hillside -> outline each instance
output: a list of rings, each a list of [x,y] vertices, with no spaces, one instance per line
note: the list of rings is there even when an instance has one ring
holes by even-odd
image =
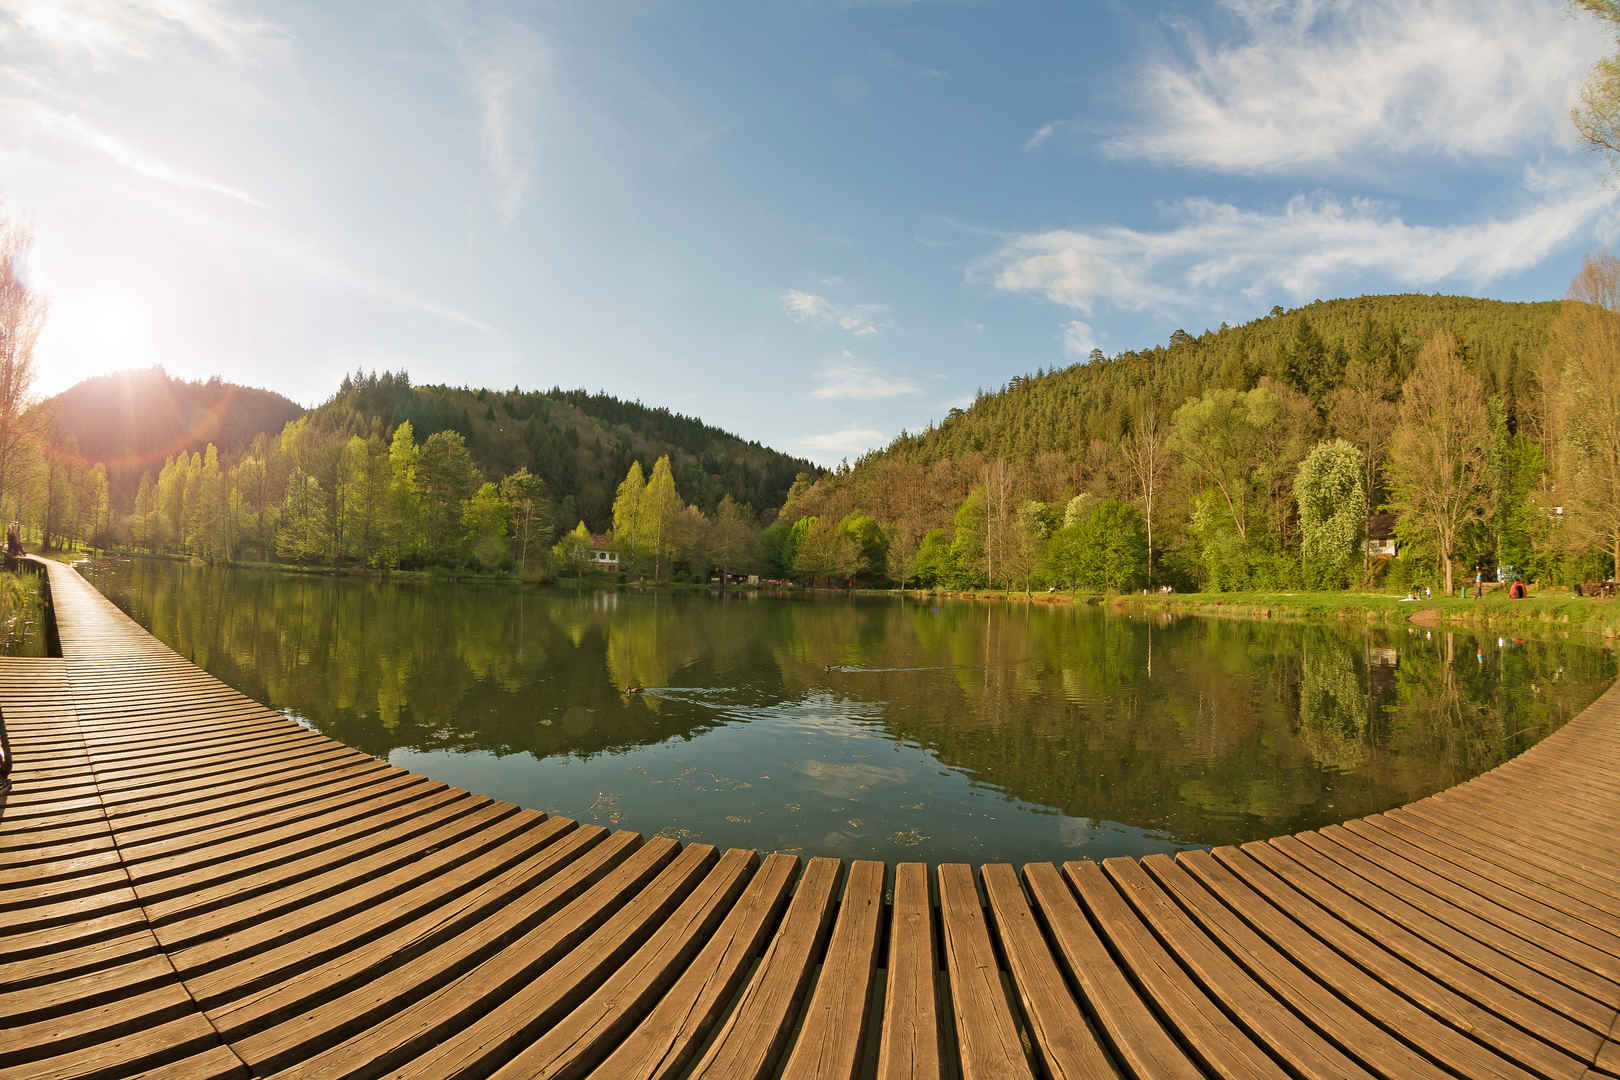
[[[1520,303],[1438,295],[1398,294],[1323,301],[1193,337],[1178,330],[1167,345],[1102,356],[1064,368],[1013,377],[996,391],[981,391],[972,405],[919,432],[904,432],[886,448],[866,454],[850,469],[799,490],[780,516],[790,522],[808,514],[842,515],[858,507],[885,521],[911,521],[917,529],[948,527],[958,502],[976,482],[984,460],[1000,457],[1023,472],[1019,488],[1047,501],[1085,490],[1126,497],[1128,485],[1117,450],[1135,418],[1151,414],[1165,423],[1180,404],[1214,388],[1251,389],[1262,380],[1303,394],[1315,409],[1318,429],[1334,430],[1329,400],[1353,355],[1372,363],[1393,401],[1427,334],[1440,329],[1456,334],[1490,394],[1501,394],[1512,428],[1535,428],[1539,406],[1536,369],[1558,302]]]
[[[817,467],[672,411],[582,390],[507,391],[412,385],[405,373],[346,375],[333,397],[306,415],[315,428],[385,436],[403,421],[410,420],[419,441],[446,429],[462,433],[479,469],[496,478],[524,468],[544,478],[562,516],[602,529],[609,525],[614,490],[634,459],[647,467],[667,453],[684,498],[708,512],[727,494],[764,512],[780,507],[798,473],[818,474]],[[307,414],[305,409],[277,393],[213,379],[199,383],[176,378],[158,367],[91,378],[36,406],[54,421],[51,441],[107,468],[109,501],[116,512],[131,510],[143,472],[156,476],[168,457],[200,452],[211,442],[226,462],[240,457],[260,435],[275,439],[287,422]]]
[[[1460,337],[1491,393],[1502,393],[1512,411],[1535,398],[1535,369],[1559,302],[1517,303],[1462,297],[1403,294],[1320,301],[1234,327],[1225,327],[1164,346],[1121,353],[1112,358],[1014,378],[995,392],[982,393],[971,407],[922,432],[904,434],[888,448],[868,456],[862,465],[892,457],[924,465],[977,450],[1029,461],[1042,449],[1084,448],[1094,440],[1116,439],[1140,410],[1150,406],[1165,416],[1186,400],[1217,386],[1248,390],[1264,375],[1305,393],[1319,405],[1336,386],[1350,355],[1358,349],[1389,361],[1397,384],[1408,374],[1424,337],[1436,330],[1448,330]]]
[[[216,377],[200,383],[174,377],[157,367],[89,378],[35,407],[54,422],[54,442],[107,467],[109,498],[115,508],[131,506],[142,472],[156,472],[168,457],[179,452],[197,452],[212,442],[223,454],[232,455],[246,448],[260,432],[278,432],[284,424],[304,413],[303,407],[275,392],[228,383]]]
[[[682,497],[707,512],[713,510],[726,494],[763,512],[781,506],[798,473],[819,474],[818,467],[678,413],[583,390],[510,391],[411,385],[405,373],[359,374],[345,378],[337,393],[312,414],[311,423],[385,432],[409,420],[419,441],[446,429],[462,433],[478,467],[488,476],[502,476],[523,468],[545,479],[551,496],[560,503],[559,520],[583,520],[596,530],[609,527],[614,491],[635,459],[648,468],[659,456],[668,455]]]

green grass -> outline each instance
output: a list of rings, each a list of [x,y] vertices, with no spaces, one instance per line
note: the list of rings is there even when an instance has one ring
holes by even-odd
[[[1454,625],[1480,629],[1532,631],[1578,631],[1612,639],[1620,636],[1620,600],[1577,597],[1565,590],[1547,589],[1520,600],[1512,600],[1500,589],[1480,599],[1438,596],[1427,600],[1402,602],[1400,595],[1387,593],[1333,592],[1213,593],[1136,596],[1120,599],[1125,606],[1142,610],[1159,610],[1231,617],[1319,618],[1391,624],[1415,621],[1421,625]]]

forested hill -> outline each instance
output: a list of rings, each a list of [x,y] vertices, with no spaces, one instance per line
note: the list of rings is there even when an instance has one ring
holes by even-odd
[[[1544,434],[1538,373],[1552,324],[1561,315],[1559,302],[1525,303],[1407,294],[1324,301],[1194,336],[1177,329],[1164,346],[1105,357],[1100,351],[1070,367],[1016,377],[923,431],[911,433],[812,484],[797,485],[778,518],[785,528],[808,519],[839,521],[858,511],[885,525],[905,555],[933,529],[968,544],[990,491],[1003,518],[1028,501],[1062,507],[1078,494],[1138,503],[1141,461],[1132,457],[1138,430],[1170,434],[1178,407],[1226,391],[1247,392],[1264,385],[1279,411],[1260,438],[1269,456],[1234,490],[1240,503],[1259,490],[1251,505],[1273,518],[1272,545],[1279,553],[1297,538],[1291,496],[1294,472],[1306,451],[1322,439],[1341,436],[1364,455],[1366,498],[1376,508],[1387,496],[1383,467],[1403,386],[1429,336],[1444,330],[1456,338],[1465,363],[1481,378],[1480,413],[1499,400],[1507,432],[1539,444]],[[1195,471],[1166,469],[1177,490],[1161,505],[1156,547],[1186,545],[1195,495],[1213,480]],[[1153,469],[1169,465],[1174,454],[1160,454]],[[956,560],[968,566],[978,557],[969,552]],[[951,580],[971,580],[965,570]]]
[[[953,410],[939,426],[901,436],[889,447],[863,458],[863,466],[888,458],[924,465],[977,451],[1029,462],[1042,450],[1079,454],[1096,440],[1116,440],[1146,408],[1166,417],[1186,400],[1218,387],[1248,390],[1264,376],[1303,392],[1322,408],[1355,351],[1384,360],[1396,386],[1408,375],[1423,340],[1433,331],[1448,330],[1459,337],[1490,393],[1503,395],[1511,414],[1535,398],[1536,369],[1558,302],[1520,303],[1438,295],[1402,294],[1321,301],[1287,312],[1274,308],[1272,314],[1237,327],[1223,327],[1194,337],[1178,331],[1167,345],[1079,363],[1067,368],[1013,378],[996,392],[982,392],[968,410]]]
[[[227,455],[242,451],[262,432],[279,432],[285,423],[305,413],[303,407],[275,392],[233,384],[214,377],[203,383],[176,378],[157,367],[89,378],[35,407],[47,426],[47,440],[107,469],[109,498],[113,506],[126,510],[132,502],[143,471],[156,474],[168,457],[179,452],[197,452],[210,442]]]
[[[681,497],[708,512],[727,494],[763,513],[780,507],[799,472],[819,474],[818,467],[670,410],[582,390],[508,391],[412,385],[404,373],[358,374],[345,378],[337,393],[310,416],[316,427],[341,426],[355,432],[384,434],[408,420],[419,442],[444,429],[462,433],[477,465],[490,477],[504,476],[522,467],[543,478],[563,524],[582,519],[595,530],[611,525],[614,492],[634,460],[649,470],[656,459],[668,454]]]

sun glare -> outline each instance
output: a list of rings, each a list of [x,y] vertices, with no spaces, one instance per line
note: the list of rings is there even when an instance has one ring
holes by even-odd
[[[73,338],[82,366],[89,370],[101,372],[147,366],[156,361],[151,341],[152,323],[148,307],[132,294],[118,291],[105,291],[87,298]]]

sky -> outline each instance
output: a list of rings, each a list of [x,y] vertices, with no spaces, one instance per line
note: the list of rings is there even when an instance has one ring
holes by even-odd
[[[92,374],[157,364],[184,378],[222,377],[318,405],[354,368],[408,370],[414,382],[530,389],[579,386],[670,408],[828,465],[924,427],[1014,376],[1153,344],[1314,300],[1383,292],[1442,292],[1521,300],[1560,298],[1587,252],[1620,241],[1620,188],[1577,142],[1567,113],[1588,70],[1614,43],[1555,0],[1221,0],[1167,4],[816,0],[250,5],[219,0],[0,0],[0,213],[34,230],[28,278],[51,306],[37,357],[36,392],[49,396]]]

